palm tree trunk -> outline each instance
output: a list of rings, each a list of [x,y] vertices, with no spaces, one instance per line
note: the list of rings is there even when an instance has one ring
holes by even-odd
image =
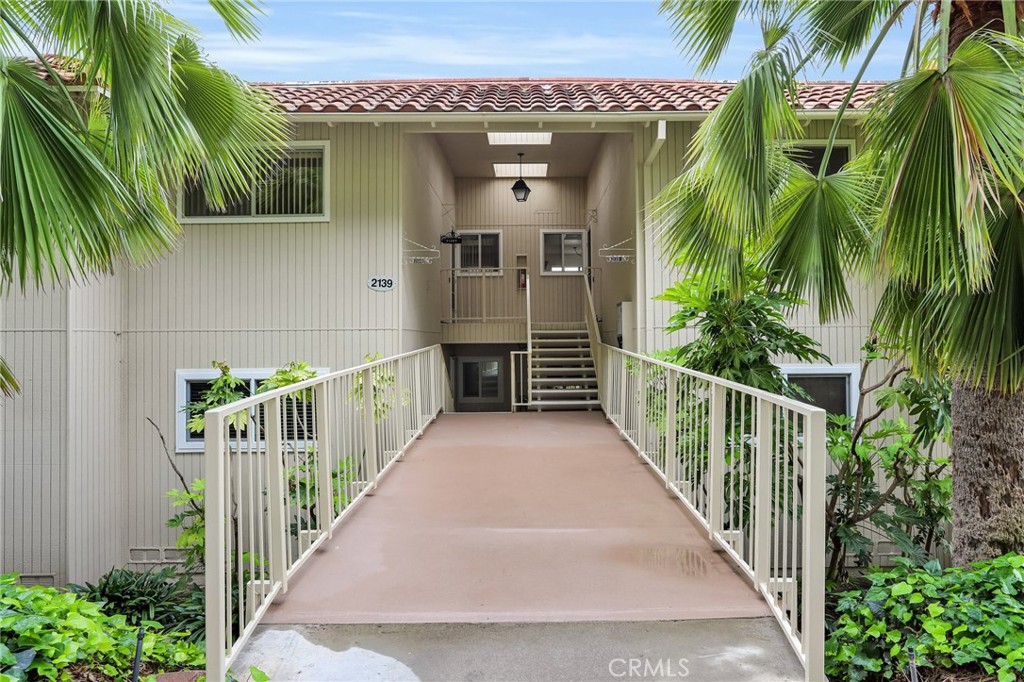
[[[1024,392],[1010,395],[957,383],[952,395],[953,503],[954,528],[953,539],[953,560],[956,565],[964,566],[972,562],[993,558],[1012,551],[1017,552],[1024,550]]]

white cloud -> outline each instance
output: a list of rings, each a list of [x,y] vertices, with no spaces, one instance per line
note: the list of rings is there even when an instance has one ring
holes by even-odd
[[[256,44],[241,46],[225,34],[210,35],[203,43],[214,61],[231,70],[260,68],[269,71],[286,71],[299,66],[338,64],[341,70],[348,67],[402,63],[411,65],[441,67],[519,67],[534,70],[538,67],[582,67],[588,64],[634,59],[674,57],[674,52],[643,37],[626,35],[604,36],[591,33],[556,33],[522,36],[496,31],[484,33],[478,32],[458,37],[408,31],[393,31],[384,33],[357,35],[348,40],[311,39],[298,36],[266,36]]]

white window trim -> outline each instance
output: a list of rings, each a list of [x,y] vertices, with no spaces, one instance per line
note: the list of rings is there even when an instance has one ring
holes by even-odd
[[[586,274],[590,268],[589,257],[589,235],[587,230],[583,229],[554,229],[544,230],[543,228],[540,232],[540,251],[539,251],[541,271],[540,272],[541,276],[548,276],[565,277],[580,276]],[[557,234],[561,235],[570,234],[577,234],[581,235],[583,242],[583,268],[581,272],[557,272],[545,270],[544,263],[544,240],[546,234]]]
[[[861,367],[857,364],[840,364],[836,365],[814,364],[779,364],[779,369],[787,377],[795,375],[802,376],[835,377],[844,376],[849,377],[848,386],[848,412],[851,417],[856,417],[857,404],[859,399],[859,387],[861,375]]]
[[[323,193],[322,202],[324,213],[319,215],[239,216],[225,216],[189,217],[184,215],[184,189],[177,191],[177,219],[180,224],[231,224],[272,223],[329,222],[331,211],[330,200],[332,195],[331,188],[330,140],[308,140],[287,142],[286,148],[291,149],[321,149],[323,153],[323,176],[322,189]]]
[[[183,410],[188,401],[188,383],[196,381],[213,381],[221,375],[220,370],[213,368],[207,369],[179,369],[175,371],[175,451],[179,453],[204,453],[205,445],[202,440],[190,439],[187,427],[187,416]],[[268,378],[278,371],[278,368],[232,368],[231,373],[238,378],[250,381],[261,381]],[[312,368],[319,377],[330,372],[329,368]]]
[[[458,275],[462,277],[501,276],[504,262],[504,239],[502,230],[495,230],[475,229],[468,231],[458,233],[462,236],[473,235],[495,234],[498,235],[498,262],[499,264],[497,268],[484,267],[466,267],[462,266],[462,247],[461,243],[456,245],[456,258],[459,266],[453,266]]]

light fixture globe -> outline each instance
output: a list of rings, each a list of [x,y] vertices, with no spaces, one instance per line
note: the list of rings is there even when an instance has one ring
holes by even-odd
[[[526,202],[531,191],[527,184],[522,177],[522,161],[523,153],[518,153],[520,166],[520,177],[513,185],[511,189],[517,202]]]

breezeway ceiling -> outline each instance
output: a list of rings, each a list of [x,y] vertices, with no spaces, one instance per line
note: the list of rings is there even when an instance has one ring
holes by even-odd
[[[603,138],[604,133],[553,133],[551,145],[489,145],[486,131],[478,133],[437,133],[436,136],[441,149],[455,177],[494,177],[493,162],[513,163],[518,161],[517,153],[524,152],[523,163],[549,163],[547,177],[586,177],[589,173],[593,162]]]

